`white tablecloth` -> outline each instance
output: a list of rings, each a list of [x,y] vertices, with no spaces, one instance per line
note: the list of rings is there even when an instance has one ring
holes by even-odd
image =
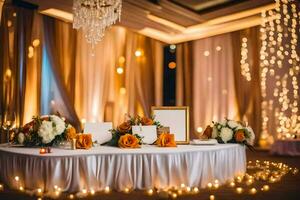
[[[182,183],[188,186],[204,187],[210,182],[217,179],[222,183],[235,176],[246,171],[246,161],[245,148],[237,144],[219,144],[221,145],[203,146],[180,145],[176,148],[161,148],[154,146],[143,146],[139,149],[121,149],[107,146],[95,147],[89,150],[75,150],[57,149],[53,148],[51,154],[40,155],[38,148],[0,147],[0,181],[14,188],[21,184],[28,189],[32,189],[41,188],[45,191],[50,192],[54,190],[54,185],[59,186],[63,191],[74,192],[92,188],[96,191],[101,190],[107,186],[117,190],[123,190],[126,188],[138,189],[161,188],[165,188],[173,186],[178,186]],[[13,177],[20,176],[20,182],[17,184]]]
[[[296,156],[300,156],[300,139],[288,139],[284,140],[276,140],[272,146],[271,145],[270,153],[276,155],[283,155]]]

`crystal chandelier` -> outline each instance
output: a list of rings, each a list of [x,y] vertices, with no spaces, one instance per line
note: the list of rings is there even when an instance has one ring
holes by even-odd
[[[73,0],[73,12],[74,16],[73,21],[73,28],[78,29],[82,28],[84,34],[88,43],[91,43],[92,47],[93,47],[103,38],[106,28],[116,23],[119,18],[120,21],[121,14],[122,0]]]

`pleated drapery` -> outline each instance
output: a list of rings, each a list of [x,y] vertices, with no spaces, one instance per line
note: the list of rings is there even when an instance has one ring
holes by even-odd
[[[223,120],[226,117],[232,119],[238,119],[238,113],[236,102],[236,97],[234,83],[233,47],[231,41],[231,34],[225,34],[199,40],[193,42],[193,56],[194,60],[193,71],[193,105],[194,131],[201,127],[203,129],[213,121]]]
[[[74,55],[75,48],[71,45],[75,42],[68,38],[71,37],[69,31],[64,32],[63,27],[59,26],[58,22],[53,18],[44,16],[43,25],[44,23],[44,36],[45,48],[48,56],[48,60],[50,64],[54,77],[56,85],[62,101],[62,106],[56,110],[59,112],[69,120],[76,128],[80,129],[80,122],[76,112],[74,108],[72,95],[72,91],[69,86],[69,74],[74,66],[72,66],[72,60],[74,60]],[[68,71],[65,69],[69,69]]]
[[[26,123],[33,115],[37,115],[39,112],[39,103],[40,81],[39,77],[41,57],[40,52],[41,44],[33,41],[40,38],[40,30],[34,29],[35,26],[40,23],[39,16],[34,10],[20,7],[17,7],[10,4],[4,4],[2,15],[0,33],[0,40],[4,41],[0,49],[0,72],[1,76],[0,83],[0,115],[3,117],[7,114],[15,113],[15,122],[16,126]]]

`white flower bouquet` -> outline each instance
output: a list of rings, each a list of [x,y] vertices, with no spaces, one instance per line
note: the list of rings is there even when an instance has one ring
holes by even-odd
[[[67,140],[68,136],[68,130],[72,128],[73,128],[70,124],[66,123],[64,118],[61,117],[56,115],[48,115],[44,116],[38,117],[33,117],[33,120],[22,127],[20,129],[18,134],[15,138],[15,142],[20,144],[24,144],[26,146],[52,146],[62,141]]]
[[[213,126],[207,126],[207,127],[204,132],[203,135],[208,138],[212,138],[217,139],[218,143],[239,143],[244,144],[250,148],[253,144],[255,139],[255,135],[252,128],[248,126],[241,122],[233,121],[235,120],[224,119],[223,121],[219,122],[213,122]]]

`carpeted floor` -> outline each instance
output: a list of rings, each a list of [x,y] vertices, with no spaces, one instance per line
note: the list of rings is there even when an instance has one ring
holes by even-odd
[[[260,191],[261,185],[258,185],[258,183],[254,183],[251,187],[255,187],[259,190],[255,195],[251,195],[246,191],[242,194],[236,194],[235,189],[227,186],[221,186],[218,190],[201,189],[197,195],[182,195],[177,197],[177,199],[206,200],[210,200],[210,195],[214,195],[215,200],[236,200],[234,199],[248,200],[300,200],[300,173],[293,175],[290,173],[284,176],[280,182],[272,183],[268,183],[271,189],[267,192]],[[139,191],[134,191],[129,194],[113,192],[109,194],[98,194],[92,197],[86,198],[84,199],[96,199],[107,200],[111,199],[118,200],[128,199],[132,200],[137,199],[137,200],[164,199],[169,199],[163,195],[152,194],[152,196],[148,196],[145,192]],[[288,157],[270,156],[268,152],[262,151],[255,152],[247,152],[247,159],[255,161],[256,160],[260,160],[262,161],[267,160],[277,162],[282,162],[292,167],[296,167],[300,170],[300,157]],[[0,192],[0,200],[13,199],[18,199],[26,200],[37,199],[37,197],[34,197],[13,191],[3,190],[5,191]]]

